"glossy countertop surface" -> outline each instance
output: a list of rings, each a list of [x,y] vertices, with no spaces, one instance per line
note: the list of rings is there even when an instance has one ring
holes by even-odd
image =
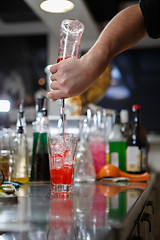
[[[0,239],[9,240],[51,240],[49,239],[63,240],[82,239],[87,240],[116,239],[115,229],[121,226],[125,221],[133,208],[136,208],[137,203],[143,196],[146,191],[148,195],[152,187],[154,178],[149,183],[143,182],[138,183],[134,182],[130,183],[102,183],[98,182],[92,183],[79,183],[75,184],[72,195],[65,197],[58,197],[51,193],[51,189],[50,184],[38,183],[31,183],[22,185],[17,192],[18,199],[18,203],[0,202]],[[136,209],[134,209],[134,215]]]

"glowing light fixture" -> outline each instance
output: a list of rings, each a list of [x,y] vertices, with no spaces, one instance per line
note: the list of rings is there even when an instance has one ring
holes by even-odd
[[[10,110],[10,101],[6,100],[0,100],[0,112],[9,112]]]
[[[40,8],[45,11],[47,12],[54,13],[62,13],[67,12],[73,9],[74,8],[74,4],[71,1],[67,0],[47,0],[43,1],[40,5]]]

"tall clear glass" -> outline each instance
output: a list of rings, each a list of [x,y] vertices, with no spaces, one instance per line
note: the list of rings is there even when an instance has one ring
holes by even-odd
[[[48,137],[48,149],[49,155],[50,175],[50,179],[52,190],[53,193],[57,192],[61,193],[65,193],[72,192],[72,188],[74,181],[74,176],[75,160],[75,156],[77,144],[77,138],[75,137],[70,136],[66,136],[64,142],[63,136],[57,136],[53,137]]]

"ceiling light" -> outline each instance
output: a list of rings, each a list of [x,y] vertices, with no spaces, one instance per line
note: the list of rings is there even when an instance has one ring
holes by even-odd
[[[0,100],[0,112],[9,112],[10,110],[10,101],[8,100]]]
[[[67,12],[73,9],[74,7],[74,5],[71,1],[67,0],[47,0],[45,1],[40,4],[40,8],[45,11],[47,12],[54,13],[62,13]]]

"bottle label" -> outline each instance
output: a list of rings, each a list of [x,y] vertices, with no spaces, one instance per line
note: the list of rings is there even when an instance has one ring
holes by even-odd
[[[112,152],[111,155],[111,164],[114,165],[119,168],[119,156],[117,152]]]
[[[141,152],[138,146],[128,146],[126,152],[126,170],[132,172],[140,172],[141,170]]]

